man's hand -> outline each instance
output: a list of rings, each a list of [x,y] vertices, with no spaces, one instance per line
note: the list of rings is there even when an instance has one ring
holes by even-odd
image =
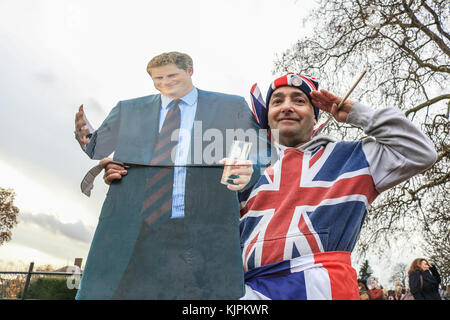
[[[124,167],[115,163],[109,163],[105,168],[105,172],[103,177],[104,181],[107,185],[109,185],[115,180],[119,180],[123,178],[121,177],[127,174],[127,172]],[[105,158],[99,161],[102,163],[113,160],[110,158]]]
[[[249,182],[253,173],[253,168],[251,160],[243,160],[245,161],[237,160],[231,167],[230,176],[234,175],[238,177],[232,180],[235,185],[231,184],[228,184],[227,187],[229,190],[236,191],[242,190]],[[225,164],[227,160],[226,157],[218,162]]]
[[[342,98],[336,96],[330,92],[323,89],[319,91],[312,91],[310,94],[312,102],[315,106],[324,111],[331,113],[336,120],[340,122],[345,122],[349,113],[353,107],[354,101],[346,100],[338,111],[337,106],[342,100]]]
[[[90,133],[89,129],[85,128],[86,124],[86,122],[83,117],[84,116],[83,105],[79,106],[79,110],[76,114],[75,121],[75,137],[76,139],[84,151],[86,149],[86,145],[89,143],[90,139],[85,137]]]

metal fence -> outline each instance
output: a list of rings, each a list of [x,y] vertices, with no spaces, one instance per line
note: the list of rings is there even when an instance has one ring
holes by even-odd
[[[28,271],[0,271],[0,300],[15,300],[19,299],[23,300],[27,299],[27,293],[31,283],[40,278],[50,277],[67,278],[67,289],[77,289],[81,278],[81,271],[78,266],[68,267],[72,268],[71,272],[59,272],[37,271],[33,271],[34,266],[34,262],[30,262]]]

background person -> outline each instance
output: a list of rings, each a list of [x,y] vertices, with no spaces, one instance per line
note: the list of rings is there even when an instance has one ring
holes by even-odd
[[[408,272],[409,280],[409,284],[410,290],[416,300],[441,300],[439,293],[439,285],[441,281],[441,278],[436,267],[431,265],[426,259],[422,258],[416,258],[411,264],[410,268]]]

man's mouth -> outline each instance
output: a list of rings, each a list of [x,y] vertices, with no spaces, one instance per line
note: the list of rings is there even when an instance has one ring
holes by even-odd
[[[279,121],[277,122],[286,121],[293,121],[298,122],[301,120],[297,118],[282,118],[277,120]]]

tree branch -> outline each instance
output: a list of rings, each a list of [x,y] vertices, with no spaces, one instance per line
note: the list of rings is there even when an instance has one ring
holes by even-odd
[[[443,94],[425,102],[415,107],[410,109],[405,112],[405,116],[407,116],[411,113],[414,113],[425,107],[429,106],[442,100],[446,99],[450,99],[450,94]]]

